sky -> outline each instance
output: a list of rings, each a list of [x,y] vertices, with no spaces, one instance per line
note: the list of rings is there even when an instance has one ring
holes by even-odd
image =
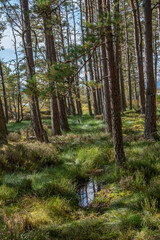
[[[5,62],[7,62],[11,60],[15,59],[14,46],[13,41],[13,37],[11,28],[8,25],[6,29],[4,32],[3,36],[4,36],[1,41],[1,46],[4,47],[4,50],[1,50],[0,53],[0,59]],[[17,43],[19,46],[20,41],[20,37],[17,37]]]

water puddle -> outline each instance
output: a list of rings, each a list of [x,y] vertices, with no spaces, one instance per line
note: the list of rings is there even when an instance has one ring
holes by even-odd
[[[102,189],[103,185],[103,184],[100,178],[102,177],[98,176],[91,176],[88,182],[85,183],[79,187],[77,192],[79,199],[79,206],[82,207],[86,207],[90,204],[91,204],[94,199],[97,195],[98,192]]]

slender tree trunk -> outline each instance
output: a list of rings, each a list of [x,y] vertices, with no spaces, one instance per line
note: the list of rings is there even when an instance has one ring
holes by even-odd
[[[113,142],[114,144],[115,157],[116,165],[119,166],[123,166],[126,160],[123,148],[122,128],[120,109],[120,95],[119,84],[117,76],[116,66],[114,57],[113,38],[112,30],[111,26],[110,19],[107,20],[109,20],[106,29],[107,40],[106,44],[107,50],[108,68],[110,88],[111,100],[112,123]],[[106,6],[109,17],[110,18],[110,1],[106,0]]]
[[[68,95],[69,99],[68,103],[70,112],[70,115],[74,115],[72,116],[76,115],[76,111],[74,102],[73,91],[72,93],[74,79],[73,78],[71,82],[69,78],[68,80]],[[66,19],[67,25],[67,40],[68,54],[69,57],[69,49],[71,42],[72,44],[71,39],[70,28],[69,21],[68,12],[67,3],[65,6]]]
[[[143,66],[142,51],[142,47],[138,47],[143,43],[139,42],[141,41],[141,37],[139,41],[139,37],[138,26],[137,20],[137,16],[136,11],[133,0],[130,0],[131,2],[132,13],[133,17],[134,29],[135,41],[135,45],[137,60],[138,67],[139,79],[139,93],[140,100],[141,114],[144,114],[145,112],[145,94],[144,77]]]
[[[31,79],[33,79],[33,77],[35,73],[35,66],[33,57],[32,42],[31,36],[30,19],[29,13],[28,0],[20,0],[21,5],[21,9],[23,28],[23,34],[22,38],[25,51],[27,67],[27,76],[28,86],[30,89],[31,93],[29,101],[30,103],[31,120],[34,132],[37,139],[37,140],[42,142],[44,141],[48,142],[48,139],[46,133],[43,128],[41,119],[40,114],[38,99],[38,97],[35,93],[37,89],[35,81],[34,83],[30,83]]]
[[[5,118],[1,99],[0,97],[0,145],[3,144],[7,144],[7,130]]]
[[[101,113],[100,106],[100,98],[98,88],[99,79],[98,78],[97,65],[96,67],[97,64],[95,56],[95,52],[94,51],[93,59],[94,73],[96,84],[97,85],[96,90],[96,97],[97,101],[98,115],[102,114]]]
[[[76,100],[77,112],[80,117],[82,116],[82,110],[81,101],[80,92],[79,79],[77,75],[75,78],[75,90]],[[74,9],[75,11],[73,0],[72,1],[72,10],[73,22],[74,38],[74,45],[75,49],[77,48],[77,44],[76,29],[76,23]],[[78,65],[78,61],[76,59],[76,65]]]
[[[121,48],[120,46],[119,55],[119,70],[120,82],[121,96],[121,109],[122,113],[124,111],[126,111],[126,99],[125,95],[124,80],[122,68],[122,55]]]
[[[127,74],[128,90],[128,95],[129,105],[129,109],[132,110],[132,89],[131,82],[130,67],[130,60],[129,45],[128,33],[127,20],[126,8],[125,4],[125,0],[123,1],[124,7],[124,13],[125,29],[125,36],[126,40],[125,40],[126,56],[126,66]]]
[[[134,98],[137,104],[137,109],[139,106],[139,99],[137,91],[137,82],[135,70],[135,69],[134,65],[132,69],[133,73],[134,85]]]
[[[144,38],[145,48],[144,46],[145,54],[145,58],[146,78],[147,87],[146,90],[146,105],[145,122],[145,126],[144,137],[147,138],[152,139],[156,139],[157,137],[156,118],[156,97],[154,80],[153,61],[153,56],[152,37],[152,17],[151,0],[143,0],[144,21]]]
[[[98,53],[96,48],[95,55],[96,67],[97,77],[98,81],[96,82],[98,83],[97,90],[98,99],[99,111],[100,114],[103,114],[103,109],[102,98],[101,89],[102,79],[100,73],[100,68],[99,64],[100,66],[100,61],[99,61],[100,59],[98,57]]]
[[[100,111],[102,115],[103,113],[103,92],[102,88],[103,90],[103,84],[102,79],[103,81],[102,70],[101,57],[100,48],[97,49],[96,60],[98,64],[97,63],[97,67],[98,75],[100,87],[98,88],[100,101]],[[98,12],[98,9],[97,10]]]
[[[70,115],[71,115],[75,116],[76,114],[75,105],[74,104],[74,100],[72,94],[72,82],[71,84],[69,79],[68,95],[69,93],[69,103],[68,101],[70,111]]]
[[[120,58],[119,53],[120,44],[119,39],[119,33],[120,35],[119,28],[119,0],[114,0],[113,3],[114,3],[113,12],[114,19],[115,21],[113,26],[114,28],[114,41],[115,57],[116,69],[116,73],[118,81],[119,83],[119,63],[120,59],[118,58]]]
[[[106,41],[105,36],[104,29],[101,29],[100,36],[101,37],[101,41],[104,42],[104,45],[101,45],[102,64],[102,70],[103,70],[102,74],[103,80],[102,78],[103,88],[103,111],[105,123],[106,131],[110,133],[112,132],[111,114],[110,97],[109,87],[108,72],[107,68],[108,68],[107,64],[106,47],[105,43]],[[103,13],[102,0],[98,0],[99,11],[99,15],[100,19],[103,17]]]
[[[67,117],[66,113],[65,102],[63,98],[61,97],[58,98],[58,103],[60,118],[60,123],[62,130],[67,131],[69,131],[70,130]]]
[[[57,61],[56,59],[56,55],[55,46],[52,28],[51,21],[51,9],[49,5],[47,5],[45,10],[43,18],[44,24],[45,40],[46,52],[46,56],[47,62],[48,74],[50,71],[50,66]],[[57,95],[56,82],[53,81],[55,80],[51,80],[50,83],[50,90],[51,88],[50,99],[51,116],[52,132],[53,136],[57,135],[61,135],[60,124],[59,112],[58,110]]]
[[[21,94],[21,87],[20,78],[19,63],[17,48],[17,41],[14,30],[12,22],[11,24],[12,32],[14,40],[14,47],[16,59],[16,68],[17,84],[17,114],[16,121],[19,122],[20,120],[20,112],[21,114],[21,119],[23,118],[22,115],[23,114],[22,111],[20,111],[21,106],[20,105],[21,101],[22,103]]]
[[[160,41],[160,0],[158,0],[158,23],[159,37],[159,43]]]
[[[158,61],[158,55],[157,44],[156,33],[155,35],[155,39],[154,42],[155,40],[154,49],[154,57],[155,61],[154,68],[154,74],[155,82],[154,80],[155,84],[155,93],[157,93],[157,75]]]
[[[19,121],[23,121],[23,116],[24,118],[23,111],[22,98],[21,96],[20,101],[20,106],[21,116],[21,120]]]
[[[126,108],[125,97],[124,84],[123,80],[122,63],[121,48],[120,44],[120,40],[119,35],[120,35],[119,16],[119,0],[114,0],[114,17],[115,21],[114,25],[115,41],[115,50],[116,56],[115,54],[116,64],[117,72],[117,76],[119,80],[120,86],[121,106],[121,110],[124,111]]]
[[[85,78],[86,90],[87,96],[88,110],[91,117],[92,115],[92,110],[90,96],[90,91],[88,81],[87,67],[86,63],[84,67],[85,74]],[[82,7],[83,9],[82,4],[82,0],[80,0],[80,16],[81,24],[82,40],[82,41],[83,46],[85,42],[84,41],[84,35],[83,22],[83,18]],[[86,62],[86,57],[84,54],[83,61]]]
[[[7,124],[8,122],[8,110],[7,99],[5,86],[3,72],[2,66],[2,62],[0,60],[0,72],[2,84],[3,98],[4,103],[5,115],[5,120]]]
[[[89,67],[90,81],[92,84],[92,97],[94,112],[94,116],[98,115],[98,109],[96,95],[96,90],[93,83],[94,79],[93,66],[91,57],[91,53],[89,51],[88,55],[89,63]],[[88,18],[88,10],[89,12],[88,5],[88,0],[85,0],[85,6],[86,18],[86,22],[90,21],[89,22],[91,23],[91,19]],[[86,34],[88,37],[89,33],[88,28],[87,27]]]
[[[97,104],[96,91],[95,87],[93,85],[94,76],[93,71],[92,59],[90,59],[89,62],[89,66],[90,80],[92,83],[92,96],[93,104],[94,112],[94,116],[98,115],[98,108]],[[91,57],[89,53],[88,55],[89,59]]]

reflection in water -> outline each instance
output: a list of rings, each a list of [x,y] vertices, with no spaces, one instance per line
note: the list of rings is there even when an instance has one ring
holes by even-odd
[[[90,203],[91,204],[94,199],[97,195],[97,192],[101,190],[103,186],[103,185],[99,178],[97,177],[91,177],[89,181],[88,182],[84,184],[80,187],[79,188],[77,192],[79,199],[79,206],[83,207],[87,207]]]

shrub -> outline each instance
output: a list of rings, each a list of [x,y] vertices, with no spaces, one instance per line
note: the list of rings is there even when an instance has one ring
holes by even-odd
[[[107,153],[105,151],[98,147],[86,147],[79,150],[77,156],[76,163],[80,171],[82,171],[82,175],[84,173],[88,173],[103,166],[109,161],[109,157]]]
[[[144,202],[143,200],[142,205],[143,210],[148,212],[152,214],[156,214],[158,211],[157,204],[158,206],[157,201],[155,198],[144,198]]]
[[[11,200],[16,198],[18,194],[18,191],[15,189],[11,187],[9,187],[4,184],[0,186],[0,199],[5,200],[3,201]]]
[[[127,214],[129,215],[124,215],[121,217],[121,221],[119,225],[119,226],[121,230],[125,230],[128,231],[128,229],[141,229],[142,227],[143,222],[142,221],[142,217],[138,214]]]
[[[23,119],[25,121],[30,121],[30,119],[31,119],[29,114],[24,114]]]
[[[10,141],[17,142],[21,140],[21,135],[18,133],[14,132],[10,132],[8,135],[8,140]]]
[[[52,128],[48,125],[44,123],[43,122],[43,127],[49,137],[52,137],[53,133],[52,135]]]
[[[44,167],[56,164],[59,162],[57,151],[53,146],[52,144],[38,143],[29,143],[27,144],[18,144],[14,147],[8,147],[5,152],[3,156],[1,154],[1,158],[4,160],[1,163],[1,169],[8,171],[23,170],[28,170],[30,171],[39,170]]]
[[[49,233],[50,237],[56,237],[56,239],[60,239],[67,240],[67,239],[74,240],[86,240],[93,239],[91,240],[101,239],[103,228],[100,227],[100,222],[96,219],[85,219],[83,220],[75,221],[69,224],[63,225],[62,227],[49,229]],[[108,239],[110,238],[105,238]]]
[[[147,190],[147,194],[148,198],[157,199],[158,203],[160,203],[160,181],[155,179],[154,178],[150,184],[150,186]]]
[[[144,175],[138,171],[136,171],[133,175],[133,176],[122,177],[120,181],[120,186],[125,189],[129,190],[142,191],[146,189],[146,183]]]
[[[70,200],[72,200],[72,203],[73,205],[78,203],[78,201],[75,191],[76,193],[76,187],[71,180],[67,179],[62,177],[61,179],[55,179],[46,183],[43,184],[41,188],[35,192],[41,196],[50,197],[54,195],[58,195]]]
[[[27,127],[29,128],[22,128],[20,131],[21,136],[24,140],[28,140],[28,138],[34,136],[34,132],[32,127]]]
[[[23,178],[21,182],[18,184],[17,185],[19,194],[30,193],[28,192],[32,191],[32,180],[31,179]]]
[[[21,174],[17,175],[15,174],[7,174],[3,180],[2,179],[3,184],[5,184],[9,187],[11,187],[15,189],[17,189],[17,190],[19,194],[19,195],[23,194],[27,192],[29,193],[32,189],[32,180],[26,177],[25,175]]]
[[[151,178],[157,174],[157,170],[155,164],[155,163],[152,158],[149,158],[145,152],[145,155],[141,157],[141,159],[129,161],[127,164],[128,164],[128,169],[131,174],[133,174],[133,172],[141,172],[144,176],[145,181],[148,183],[150,182]]]

